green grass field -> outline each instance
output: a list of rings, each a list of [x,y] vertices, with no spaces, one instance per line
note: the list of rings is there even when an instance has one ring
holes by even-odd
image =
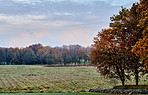
[[[111,88],[116,85],[120,85],[120,82],[116,80],[105,79],[104,77],[100,76],[95,67],[53,67],[33,66],[23,65],[15,66],[17,65],[11,66],[5,66],[1,65],[0,68],[0,91],[1,93],[5,92],[9,93],[10,92],[16,93],[20,93],[21,92],[21,94],[17,94],[20,95],[27,95],[22,93],[31,93],[46,92],[88,92],[90,88],[91,89],[101,88],[103,89],[107,88]],[[147,80],[145,75],[142,79],[141,77],[140,83],[141,85],[148,84],[148,78]],[[47,95],[66,95],[66,93],[64,94],[57,93],[49,94],[47,93]],[[134,81],[128,81],[128,84],[134,84]],[[76,94],[79,95],[93,95],[91,94],[86,94],[82,93],[84,94]],[[73,93],[69,94],[68,95],[69,95],[73,95]],[[40,95],[44,95],[42,94],[37,94]],[[10,94],[13,95],[12,93]]]

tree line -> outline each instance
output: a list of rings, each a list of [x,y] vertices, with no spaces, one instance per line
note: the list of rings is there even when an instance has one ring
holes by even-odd
[[[92,59],[91,63],[96,65],[97,66],[100,73],[105,76],[109,78],[113,78],[120,79],[122,83],[123,87],[125,84],[125,80],[130,80],[132,75],[134,75],[136,84],[138,87],[139,79],[139,78],[148,73],[148,0],[140,0],[140,2],[134,3],[130,9],[125,9],[127,8],[122,7],[122,10],[117,15],[113,15],[110,19],[111,19],[110,27],[99,32],[98,33],[97,37],[95,37],[93,47],[93,49],[91,53],[91,57]]]
[[[86,48],[79,45],[72,45],[66,46],[68,45],[64,45],[61,47],[55,47],[53,48],[48,46],[44,46],[41,44],[35,44],[33,45],[28,46],[30,47],[22,48],[0,48],[0,65],[36,65],[36,64],[40,65],[49,64],[49,65],[54,64],[59,64],[63,65],[70,64],[87,64],[90,59],[89,58],[88,53],[90,52],[90,48],[88,47],[86,47]]]

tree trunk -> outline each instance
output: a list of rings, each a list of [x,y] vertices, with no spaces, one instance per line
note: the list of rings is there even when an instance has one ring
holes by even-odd
[[[122,82],[122,86],[125,86],[125,82],[123,78],[121,81]]]
[[[124,73],[124,69],[120,68],[120,71],[118,66],[119,65],[115,64],[117,71],[119,77],[122,83],[122,86],[126,85],[125,84],[125,78]]]
[[[135,74],[136,86],[138,86],[139,80],[138,81],[139,78],[138,73]]]
[[[138,86],[139,80],[139,74],[138,76],[139,73],[137,69],[138,69],[136,64],[135,71],[135,76],[136,86]]]
[[[124,69],[121,69],[121,71],[120,75],[121,73],[120,77],[122,78],[120,78],[122,82],[122,86],[126,85],[125,84],[125,78],[124,73]]]
[[[125,82],[124,70],[123,69],[121,70],[122,74],[122,86],[126,85],[125,84],[124,82]]]

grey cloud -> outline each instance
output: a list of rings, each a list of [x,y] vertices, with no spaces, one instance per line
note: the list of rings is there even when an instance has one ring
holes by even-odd
[[[86,23],[89,21],[90,24],[91,22],[95,24],[99,22],[104,23],[105,21],[103,20],[110,17],[108,16],[112,16],[113,12],[120,9],[120,7],[118,6],[112,6],[109,4],[105,2],[101,1],[93,1],[89,3],[80,3],[68,0],[58,2],[48,1],[36,2],[30,3],[26,3],[16,2],[9,0],[1,0],[0,3],[0,14],[13,15],[31,14],[36,15],[46,15],[51,16],[51,17],[43,19],[34,19],[37,20],[50,20],[48,21],[57,20],[72,20]],[[97,18],[95,19],[86,19],[87,14],[88,15],[100,16],[99,17],[101,18],[97,20]]]
[[[90,10],[93,14],[95,12],[101,11],[100,7],[108,8],[112,6],[107,3],[100,1],[93,1],[90,3],[84,4],[86,3],[80,3],[72,1],[65,0],[65,1],[58,2],[46,1],[39,2],[27,3],[16,2],[9,0],[1,0],[0,3],[0,13],[3,14],[13,14],[11,15],[15,14],[13,15],[20,14],[31,14],[29,13],[39,14],[43,13],[44,14],[60,12],[60,13],[64,12],[77,14],[79,15],[80,13],[83,14],[88,13]]]
[[[109,22],[110,22],[109,17],[113,15],[115,12],[115,14],[120,10],[120,6],[113,6],[107,2],[101,1],[96,0],[96,1],[92,0],[91,2],[87,3],[81,3],[75,2],[71,0],[65,0],[58,2],[40,0],[40,2],[32,2],[28,3],[22,2],[15,2],[11,0],[0,0],[0,36],[1,40],[5,40],[3,42],[3,44],[9,43],[6,45],[10,44],[12,39],[14,40],[14,44],[17,39],[14,39],[17,33],[23,36],[22,32],[25,36],[24,38],[28,36],[29,40],[35,36],[30,36],[30,33],[34,33],[38,31],[41,33],[40,31],[48,31],[49,34],[45,37],[43,35],[42,39],[36,38],[40,42],[45,43],[48,45],[59,45],[73,43],[79,43],[79,40],[81,40],[85,41],[85,38],[90,40],[86,41],[84,45],[91,45],[88,43],[91,43],[93,39],[96,35],[98,31],[102,29],[107,27]],[[76,31],[80,32],[79,33],[78,40],[73,40],[76,38],[71,39],[69,38],[73,38],[70,36],[76,35],[75,32]],[[81,35],[83,35],[83,38],[81,39]],[[85,42],[81,42],[83,46],[83,44]],[[70,41],[68,42],[65,41]]]

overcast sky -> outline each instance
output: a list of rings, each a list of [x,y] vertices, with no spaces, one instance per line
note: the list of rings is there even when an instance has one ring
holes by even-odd
[[[117,14],[121,7],[122,6],[128,7],[129,9],[133,2],[138,2],[138,0],[0,0],[0,47],[24,47],[28,46],[32,44],[40,43],[46,46],[58,46],[74,44],[79,44],[83,46],[89,46],[93,43],[93,39],[97,34],[97,32],[104,28],[107,28],[109,24],[110,20],[110,18],[113,14]]]

